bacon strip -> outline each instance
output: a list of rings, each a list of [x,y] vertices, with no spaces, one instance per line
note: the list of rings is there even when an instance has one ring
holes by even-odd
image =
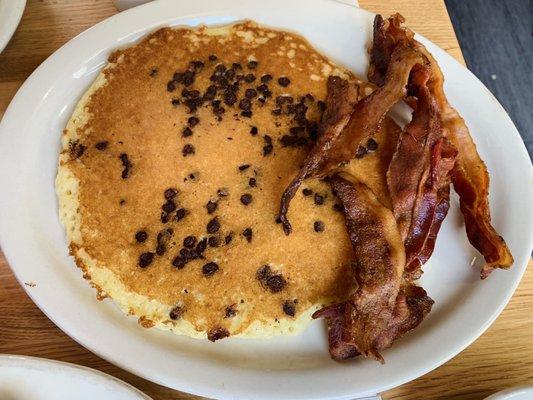
[[[321,135],[313,148],[308,155],[301,170],[285,190],[282,196],[278,219],[282,224],[286,234],[290,234],[291,226],[287,216],[290,201],[303,180],[310,177],[326,175],[341,164],[347,162],[353,158],[361,142],[366,139],[376,131],[385,115],[394,105],[406,95],[406,88],[412,68],[417,64],[423,64],[427,61],[420,53],[407,46],[403,47],[398,46],[391,55],[384,85],[360,101],[352,108],[349,120],[346,125],[347,108],[341,108],[333,100],[326,104],[327,108],[332,115],[338,113],[339,117],[333,120],[342,122],[335,124],[330,124],[327,118],[321,125]]]
[[[357,265],[354,274],[358,287],[345,304],[344,309],[342,332],[342,340],[356,348],[358,352],[367,357],[371,356],[383,363],[376,344],[379,337],[384,334],[392,318],[405,264],[405,251],[395,219],[391,211],[382,205],[367,186],[358,182],[352,182],[336,174],[331,179],[330,183],[335,194],[341,202],[345,210],[346,224]]]
[[[417,98],[411,122],[404,129],[400,137],[397,149],[391,161],[387,175],[387,182],[395,216],[405,245],[407,263],[406,268],[406,278],[415,279],[420,278],[422,265],[432,253],[436,236],[449,207],[449,190],[450,180],[449,176],[454,163],[456,153],[453,148],[444,138],[439,109],[427,86],[431,71],[425,67],[412,69],[411,78],[411,86]],[[448,151],[443,153],[443,145]]]
[[[393,61],[394,48],[403,48],[408,43],[427,58],[430,64],[432,74],[428,84],[431,93],[439,106],[445,137],[449,139],[458,151],[457,159],[452,174],[452,180],[455,191],[460,195],[460,205],[464,218],[467,235],[471,244],[484,256],[486,264],[482,268],[481,277],[486,278],[494,268],[509,268],[513,262],[513,258],[503,239],[492,226],[488,199],[489,177],[486,167],[479,155],[464,121],[455,109],[449,104],[443,89],[444,77],[436,61],[423,45],[414,40],[412,31],[400,26],[404,20],[401,15],[395,14],[385,21],[378,15],[375,20],[374,44],[371,55],[371,64],[369,78],[378,85],[382,84],[382,77],[387,69],[387,60]]]

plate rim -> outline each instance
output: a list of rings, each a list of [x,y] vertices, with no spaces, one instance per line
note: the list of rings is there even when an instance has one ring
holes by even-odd
[[[478,328],[474,334],[466,335],[464,339],[459,346],[453,346],[456,350],[436,361],[432,365],[421,368],[401,378],[393,379],[388,383],[376,389],[377,391],[388,390],[420,376],[441,365],[459,353],[479,337],[493,322],[505,307],[515,291],[527,266],[527,262],[523,265],[517,264],[512,268],[521,269],[507,293],[505,299],[493,313],[491,317],[484,324]],[[8,107],[0,124],[0,142],[2,138],[2,129],[6,124],[7,116],[11,117],[14,112],[11,108],[15,101],[32,80],[47,64],[49,60],[67,48],[80,41],[90,32],[108,24],[119,18],[127,18],[126,14],[136,12],[140,9],[162,5],[170,3],[169,1],[160,0],[155,2],[149,3],[110,17],[102,21],[78,35],[57,50],[35,70],[21,87]],[[4,248],[4,253],[11,269],[19,282],[35,304],[61,329],[74,340],[94,353],[122,368],[157,383],[168,386],[168,383],[153,378],[154,376],[136,367],[125,365],[107,352],[94,350],[94,346],[83,344],[74,337],[57,322],[34,297],[34,293],[24,285],[22,277],[17,272],[10,254]],[[227,395],[218,391],[201,390],[199,387],[183,386],[177,390],[183,390],[191,393],[210,396]],[[480,84],[484,87],[475,76],[450,55],[422,37],[422,41],[430,46],[432,52],[435,52],[435,48],[463,69]],[[521,145],[521,156],[527,155],[524,144],[514,127],[513,139],[516,145]],[[485,88],[490,97],[498,104],[510,124],[515,127],[503,108],[489,91]],[[375,15],[359,8],[358,11],[370,16]],[[352,395],[347,394],[330,398],[347,398]],[[533,230],[529,228],[530,244],[533,236]],[[144,28],[143,36],[149,32],[150,28]],[[329,0],[314,0],[318,2],[329,2]],[[0,242],[2,238],[2,229],[0,229]],[[159,26],[164,25],[166,21],[161,21]],[[172,19],[176,20],[180,18],[176,16]]]
[[[106,373],[97,369],[74,363],[52,359],[32,356],[2,353],[4,354],[0,354],[0,368],[7,364],[8,368],[11,361],[20,364],[38,365],[45,367],[49,365],[59,366],[65,370],[74,370],[82,372],[83,374],[95,376],[102,378],[114,385],[122,387],[126,389],[133,394],[135,394],[139,400],[153,400],[149,396],[144,393],[134,386],[112,375]]]
[[[5,29],[4,35],[0,34],[0,54],[5,49],[13,36],[22,18],[26,5],[26,0],[7,0],[8,4],[10,2],[18,1],[15,3],[10,4],[12,11],[8,18],[8,24],[6,24],[7,29]]]

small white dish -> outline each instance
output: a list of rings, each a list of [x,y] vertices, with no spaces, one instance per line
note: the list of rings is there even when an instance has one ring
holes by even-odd
[[[384,352],[386,365],[363,359],[338,364],[329,358],[323,322],[319,320],[298,336],[258,340],[232,338],[214,343],[176,336],[166,332],[140,328],[135,319],[124,315],[110,300],[99,302],[68,254],[63,228],[59,224],[54,186],[61,133],[78,100],[105,64],[108,55],[116,48],[127,46],[161,26],[220,24],[250,18],[263,24],[300,33],[316,48],[361,76],[365,76],[368,63],[367,46],[371,39],[373,15],[359,8],[330,0],[160,0],[135,7],[103,21],[70,41],[45,61],[20,88],[5,114],[0,126],[0,242],[11,267],[28,294],[52,321],[75,340],[103,358],[142,377],[178,390],[218,399],[350,399],[373,395],[421,376],[455,356],[486,330],[507,304],[525,270],[533,241],[533,173],[530,160],[522,140],[503,108],[478,79],[443,50],[420,37],[439,62],[446,77],[446,90],[451,102],[466,120],[491,174],[491,205],[494,226],[505,238],[516,260],[510,271],[495,271],[485,282],[479,279],[479,265],[471,267],[472,259],[479,256],[467,241],[457,199],[453,196],[451,210],[441,230],[435,252],[426,266],[421,284],[435,301],[434,308],[421,326]]]
[[[21,19],[26,4],[26,0],[0,0],[0,53],[2,52],[14,33]]]
[[[103,400],[150,400],[150,398],[132,386],[111,376],[99,371],[73,364],[40,358],[11,355],[0,355],[0,399],[5,400],[92,400],[96,399]]]
[[[509,389],[498,392],[486,398],[485,400],[533,400],[533,386],[529,385],[527,386],[523,386]]]

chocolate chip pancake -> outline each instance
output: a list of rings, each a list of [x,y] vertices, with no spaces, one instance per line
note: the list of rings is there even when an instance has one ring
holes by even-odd
[[[64,132],[56,185],[62,222],[65,227],[71,253],[101,297],[111,297],[125,313],[136,316],[143,327],[154,326],[193,337],[215,340],[231,335],[258,337],[299,332],[311,322],[311,314],[322,306],[344,300],[349,289],[352,253],[342,214],[328,184],[318,179],[308,179],[292,201],[289,215],[294,231],[287,237],[276,220],[281,193],[298,170],[318,134],[329,75],[340,75],[359,87],[359,99],[369,94],[373,88],[313,49],[310,44],[296,34],[261,27],[250,21],[225,27],[189,29],[160,29],[134,46],[112,53],[108,64],[78,104]],[[343,167],[368,185],[384,203],[388,202],[385,175],[399,132],[398,127],[388,118],[372,139],[358,151],[356,159]]]

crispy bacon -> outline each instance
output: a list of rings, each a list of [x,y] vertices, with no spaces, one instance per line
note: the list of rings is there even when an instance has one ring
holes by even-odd
[[[486,167],[479,155],[464,121],[458,113],[448,102],[443,87],[444,77],[436,61],[423,45],[414,39],[414,34],[408,29],[400,26],[404,20],[401,15],[395,14],[385,21],[378,15],[375,20],[374,44],[371,53],[371,64],[369,79],[379,85],[383,85],[382,76],[386,73],[388,66],[393,60],[393,55],[396,48],[402,48],[409,44],[426,57],[429,61],[431,69],[431,76],[428,86],[439,107],[445,136],[458,150],[457,159],[452,172],[452,180],[455,191],[460,195],[460,205],[464,218],[467,235],[471,244],[484,256],[486,264],[482,268],[481,277],[486,278],[494,268],[509,268],[513,262],[513,258],[503,239],[492,226],[488,199],[489,177]]]
[[[376,348],[382,350],[391,346],[394,341],[418,326],[431,310],[434,301],[428,296],[424,289],[411,283],[404,282],[401,287],[397,297],[393,313],[388,325],[387,329],[382,332],[376,340]],[[345,330],[345,315],[346,303],[342,303],[324,308],[314,313],[312,318],[325,318],[327,324],[329,351],[331,356],[334,360],[341,361],[356,357],[360,354],[355,346],[343,339]]]
[[[388,328],[379,338],[376,345],[380,349],[384,349],[390,347],[394,341],[418,326],[431,310],[434,301],[429,297],[424,289],[411,283],[404,283],[396,299],[396,305]]]
[[[406,277],[413,279],[419,278],[422,272],[421,267],[431,254],[434,247],[434,240],[448,209],[449,196],[447,195],[450,182],[449,175],[454,164],[455,154],[453,147],[444,139],[439,109],[427,86],[431,71],[427,66],[413,69],[411,76],[411,89],[416,95],[415,108],[411,122],[403,130],[395,153],[391,161],[387,175],[387,181],[395,215],[406,249]],[[447,151],[443,152],[445,146]]]
[[[386,113],[400,100],[406,95],[406,88],[412,68],[417,64],[425,64],[426,60],[420,53],[407,46],[398,46],[391,55],[384,85],[357,103],[350,113],[347,107],[339,107],[339,104],[332,101],[326,103],[328,115],[341,115],[331,120],[341,122],[332,124],[328,119],[322,121],[318,141],[305,159],[304,164],[297,175],[285,190],[282,196],[278,220],[282,223],[286,234],[291,233],[291,226],[287,217],[289,203],[303,180],[312,176],[322,176],[329,173],[341,164],[349,161],[354,157],[361,142],[366,139],[377,130]],[[345,123],[347,115],[349,115],[349,122]],[[328,96],[327,101],[332,99]]]
[[[352,182],[336,174],[329,180],[333,190],[344,207],[347,229],[354,252],[356,263],[354,274],[357,285],[357,289],[349,298],[344,307],[344,319],[342,327],[342,341],[354,346],[364,356],[371,356],[383,363],[383,358],[379,353],[376,342],[388,327],[393,314],[405,264],[405,253],[403,243],[394,217],[391,211],[383,206],[367,186],[359,182]],[[337,332],[330,329],[330,333],[336,336]]]

